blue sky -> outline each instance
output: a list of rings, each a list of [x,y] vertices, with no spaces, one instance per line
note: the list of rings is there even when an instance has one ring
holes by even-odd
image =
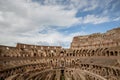
[[[120,0],[5,0],[0,0],[0,45],[4,45],[15,46],[17,42],[22,43],[38,45],[48,45],[55,46],[53,45],[62,46],[68,48],[74,36],[82,35],[86,35],[94,33],[103,33],[107,31],[108,30],[115,28],[120,27],[120,9],[119,11],[120,5]]]

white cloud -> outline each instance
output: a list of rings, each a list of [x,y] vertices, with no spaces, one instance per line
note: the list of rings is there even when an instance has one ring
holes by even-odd
[[[83,35],[88,34],[86,33],[82,31],[83,32],[78,32],[72,33],[68,35],[65,35],[61,33],[54,30],[53,31],[51,30],[49,31],[48,32],[44,34],[41,34],[37,33],[36,35],[36,32],[26,33],[23,34],[18,36],[19,35],[14,35],[14,36],[9,34],[7,35],[9,36],[5,36],[8,34],[4,34],[1,35],[0,44],[10,45],[14,45],[15,46],[17,42],[29,44],[40,45],[50,45],[57,46],[55,45],[60,46],[62,46],[68,48],[69,47],[72,40],[74,36]]]
[[[56,31],[57,32],[53,32],[53,30],[51,33],[49,32],[45,34],[38,33],[38,32],[46,29],[48,32],[48,28],[53,29],[54,27],[55,26],[59,28],[63,28],[68,27],[78,22],[79,20],[75,17],[76,11],[77,10],[64,10],[63,7],[55,5],[41,5],[38,3],[34,3],[30,0],[29,1],[25,0],[15,0],[13,1],[9,0],[3,1],[5,0],[0,0],[0,35],[1,39],[0,40],[0,44],[14,45],[17,42],[31,43],[42,42],[46,42],[52,44],[58,44],[59,41],[62,40],[62,42],[66,41],[61,39],[67,37],[63,35]],[[69,39],[65,39],[67,40]]]
[[[1,24],[3,24],[5,23],[6,24],[10,26],[6,26],[5,27],[10,28],[11,28],[11,31],[15,31],[13,30],[17,29],[21,31],[21,29],[25,31],[26,31],[26,29],[32,30],[37,28],[42,29],[46,26],[55,26],[66,27],[70,26],[75,23],[79,21],[78,20],[75,16],[76,12],[75,10],[67,10],[61,9],[63,8],[59,6],[55,6],[49,5],[51,6],[46,5],[42,6],[44,5],[39,5],[38,3],[28,2],[24,0],[13,0],[15,1],[7,0],[8,1],[1,0],[0,3],[1,3],[0,10],[0,21],[2,20]],[[2,25],[0,26],[4,26],[3,27],[5,26]]]
[[[113,21],[119,21],[120,19],[120,17],[116,17],[118,18],[113,19]]]
[[[0,44],[13,45],[15,45],[15,43],[19,42],[35,44],[42,44],[59,45],[63,45],[64,43],[67,45],[64,45],[65,47],[69,45],[74,35],[75,36],[81,34],[87,34],[84,32],[79,32],[71,33],[68,35],[66,35],[63,33],[58,32],[56,29],[66,28],[71,26],[75,24],[85,24],[87,23],[98,24],[110,21],[108,17],[99,16],[95,15],[88,15],[84,17],[77,18],[76,15],[77,11],[79,10],[88,11],[96,9],[98,6],[98,2],[94,0],[90,1],[80,0],[67,0],[67,2],[64,2],[64,0],[42,0],[45,1],[44,5],[41,4],[37,2],[33,2],[30,0],[0,0],[0,39]],[[47,31],[44,33],[42,33],[42,31]]]
[[[110,21],[109,17],[105,16],[107,17],[101,16],[92,15],[88,15],[86,16],[82,19],[83,23],[88,23],[97,24],[104,23]]]

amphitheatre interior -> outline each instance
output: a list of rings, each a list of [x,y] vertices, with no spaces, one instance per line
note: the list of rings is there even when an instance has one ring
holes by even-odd
[[[27,44],[17,43],[16,47],[0,45],[0,80],[120,80],[120,27],[119,27],[108,31],[104,33],[96,33],[88,35],[82,36],[76,36],[74,37],[70,47],[71,48],[65,49],[60,46],[47,46],[33,45]]]

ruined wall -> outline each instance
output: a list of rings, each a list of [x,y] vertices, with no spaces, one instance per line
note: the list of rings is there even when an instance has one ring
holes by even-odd
[[[78,49],[83,48],[83,49],[87,48],[85,49],[90,48],[96,48],[105,47],[109,47],[120,46],[120,28],[115,28],[115,29],[107,31],[106,33],[95,33],[90,35],[82,36],[78,36],[74,37],[72,42],[71,45],[71,49]]]
[[[120,29],[118,28],[114,29],[102,34],[98,33],[90,35],[84,36],[80,36],[74,37],[71,47],[72,48],[66,49],[62,48],[59,46],[40,46],[36,45],[24,44],[18,43],[16,47],[4,46],[0,46],[0,80],[48,80],[61,80],[61,77],[65,77],[65,80],[113,80],[120,80],[120,36],[117,34],[120,34]],[[61,73],[61,69],[63,72],[65,73]]]
[[[33,49],[31,48],[42,49],[61,49],[63,47],[59,46],[45,46],[37,45],[33,45],[27,44],[17,43],[17,44],[16,48],[20,49],[20,48]]]

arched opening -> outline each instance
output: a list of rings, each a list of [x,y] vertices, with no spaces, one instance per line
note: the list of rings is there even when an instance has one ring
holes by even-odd
[[[75,53],[73,53],[73,56],[75,56]]]
[[[112,50],[110,53],[111,56],[114,56],[114,54]]]
[[[116,52],[115,50],[115,56],[119,55],[118,54],[117,50]]]
[[[107,56],[109,56],[109,51],[106,52]]]
[[[67,52],[67,58],[69,56]]]
[[[36,55],[38,54],[34,53],[34,57],[38,56]]]
[[[94,56],[94,49],[91,54],[91,56]]]
[[[72,56],[72,53],[70,53],[70,56]]]

